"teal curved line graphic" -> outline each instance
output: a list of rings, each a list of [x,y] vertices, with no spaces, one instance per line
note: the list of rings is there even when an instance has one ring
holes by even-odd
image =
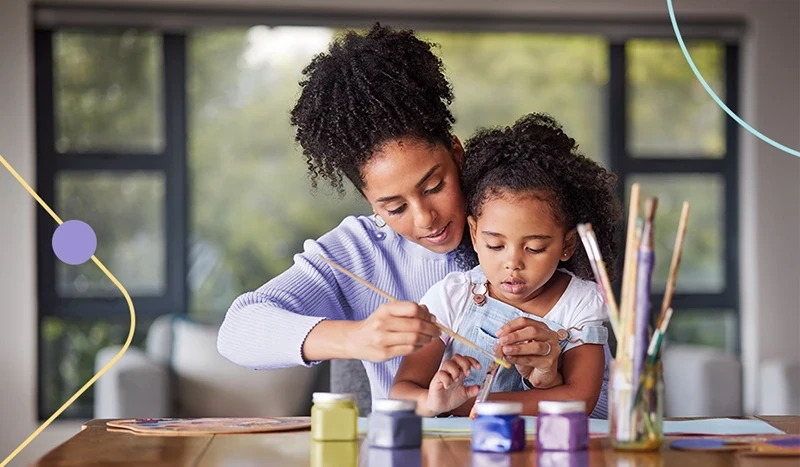
[[[672,25],[675,33],[676,38],[685,57],[692,70],[707,92],[720,107],[733,119],[740,125],[748,131],[763,141],[782,151],[795,156],[800,157],[800,152],[778,143],[756,130],[727,107],[723,101],[717,96],[704,79],[696,67],[685,45],[675,17],[672,4],[672,0],[666,0]]]

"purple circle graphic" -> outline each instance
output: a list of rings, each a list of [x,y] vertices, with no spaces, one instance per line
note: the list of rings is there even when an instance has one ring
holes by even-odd
[[[52,246],[55,253],[58,258],[65,263],[72,265],[77,265],[85,263],[94,255],[97,245],[97,238],[93,229],[85,222],[78,220],[69,220],[60,225],[55,231],[52,240]]]

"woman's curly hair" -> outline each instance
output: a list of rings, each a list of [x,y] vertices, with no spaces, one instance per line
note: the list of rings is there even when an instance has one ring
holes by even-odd
[[[467,214],[476,218],[480,216],[485,201],[503,193],[521,193],[534,191],[548,201],[562,226],[569,231],[580,223],[592,223],[610,279],[615,279],[618,248],[618,232],[622,219],[621,205],[615,191],[616,176],[580,153],[574,139],[565,134],[560,124],[548,114],[534,113],[522,117],[511,127],[479,130],[465,145],[465,158],[461,173],[461,181],[467,205]],[[593,273],[588,258],[578,238],[578,247],[574,255],[563,266],[582,279],[593,280]],[[470,242],[463,242],[457,251],[457,259],[462,267],[477,265],[477,256]]]
[[[300,96],[291,113],[290,123],[296,127],[296,140],[303,149],[313,187],[317,187],[317,177],[326,178],[338,192],[343,193],[343,176],[348,178],[360,191],[364,185],[361,170],[383,143],[403,137],[411,137],[452,148],[451,129],[455,120],[448,107],[453,101],[452,88],[444,73],[442,60],[431,51],[432,45],[416,37],[412,30],[397,30],[376,24],[364,35],[351,30],[332,42],[327,53],[318,54],[303,71]]]

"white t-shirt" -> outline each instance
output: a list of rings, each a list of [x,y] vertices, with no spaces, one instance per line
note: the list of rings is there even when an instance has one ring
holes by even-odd
[[[555,305],[543,318],[558,323],[566,329],[588,325],[602,326],[607,316],[607,308],[601,290],[596,283],[580,279],[568,271],[559,269],[563,273],[570,275],[571,279],[565,291]],[[472,299],[472,284],[469,277],[472,272],[451,272],[442,280],[431,287],[419,302],[425,305],[441,324],[460,334],[459,327]],[[568,342],[563,352],[581,345],[581,342]],[[446,346],[452,337],[442,333],[441,338]],[[530,315],[531,319],[538,319],[534,315]]]

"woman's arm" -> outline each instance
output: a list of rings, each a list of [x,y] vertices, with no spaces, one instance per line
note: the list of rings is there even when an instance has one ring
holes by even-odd
[[[217,345],[219,353],[236,364],[255,369],[268,369],[302,365],[308,366],[320,360],[338,358],[350,358],[379,361],[410,353],[440,335],[427,310],[412,302],[397,302],[385,303],[369,316],[354,316],[350,301],[363,296],[364,286],[332,269],[319,255],[325,256],[362,277],[376,269],[374,241],[356,218],[348,218],[338,227],[316,241],[306,241],[304,253],[296,255],[293,266],[258,289],[239,296],[228,310],[218,333]]]
[[[548,389],[533,389],[521,391],[491,393],[488,399],[498,401],[514,401],[523,403],[523,415],[537,415],[539,401],[554,401],[581,400],[586,402],[587,415],[593,411],[601,392],[605,368],[604,345],[585,344],[574,348],[564,353],[562,363],[562,373],[564,384]],[[453,415],[462,416],[468,416],[474,402],[474,398],[453,411]]]

